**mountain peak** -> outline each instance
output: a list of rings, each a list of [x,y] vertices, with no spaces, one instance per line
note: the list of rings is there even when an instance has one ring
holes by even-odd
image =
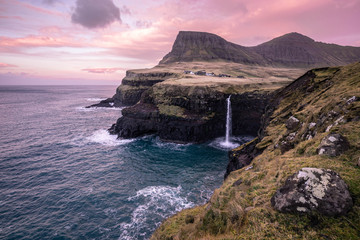
[[[280,44],[289,43],[295,44],[300,43],[311,43],[315,42],[314,40],[309,37],[306,36],[296,32],[293,32],[286,34],[273,39],[269,41],[262,44],[261,45],[269,43],[282,43]]]

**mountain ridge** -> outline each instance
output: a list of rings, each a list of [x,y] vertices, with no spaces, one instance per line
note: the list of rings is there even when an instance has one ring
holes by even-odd
[[[344,46],[319,42],[299,33],[293,32],[281,36],[253,47],[247,47],[232,43],[217,35],[211,33],[188,31],[180,31],[177,36],[171,51],[160,61],[159,65],[177,62],[210,61],[216,61],[220,60],[251,65],[282,67],[297,67],[301,68],[318,67],[344,65],[360,61],[360,47]]]

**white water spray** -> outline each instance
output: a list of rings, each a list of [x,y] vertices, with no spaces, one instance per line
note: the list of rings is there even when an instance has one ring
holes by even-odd
[[[227,99],[227,110],[226,123],[226,127],[225,140],[224,145],[229,145],[231,144],[230,137],[231,139],[232,125],[232,118],[231,101],[231,94]]]

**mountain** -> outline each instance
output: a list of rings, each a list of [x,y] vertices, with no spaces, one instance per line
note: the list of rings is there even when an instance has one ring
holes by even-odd
[[[245,47],[229,42],[222,38],[214,34],[202,32],[180,31],[173,45],[171,52],[166,55],[161,61],[160,64],[164,64],[176,62],[206,61],[227,60],[233,62],[249,64],[257,64],[261,63],[264,64],[262,56],[258,54],[250,48]]]
[[[289,33],[254,47],[246,47],[229,42],[222,38],[214,34],[202,32],[180,31],[175,41],[171,51],[160,62],[160,64],[167,64],[175,62],[210,61],[214,61],[223,60],[238,63],[263,66],[286,67],[298,67],[303,68],[344,65],[360,61],[360,47],[340,46],[340,45],[317,42],[310,38],[298,33]]]

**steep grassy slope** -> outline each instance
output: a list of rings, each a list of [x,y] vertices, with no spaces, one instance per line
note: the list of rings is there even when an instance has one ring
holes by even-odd
[[[264,120],[264,125],[257,141],[256,149],[264,152],[253,159],[249,167],[243,168],[231,173],[220,188],[215,191],[209,202],[205,205],[185,210],[166,220],[153,235],[151,239],[360,239],[360,169],[359,165],[360,157],[360,62],[349,66],[318,69],[312,70],[285,88],[278,92],[270,104]],[[316,212],[309,214],[292,213],[286,214],[277,212],[271,205],[271,198],[288,177],[304,167],[310,167],[330,169],[339,173],[348,185],[354,204],[353,208],[344,216],[334,217],[324,216]],[[339,133],[348,139],[350,147],[347,151],[336,157],[330,157],[323,155],[318,155],[317,149],[322,139],[330,133]],[[291,116],[296,117],[301,123],[295,131],[295,136],[292,140],[292,146],[285,151],[281,151],[280,147],[282,140],[290,134],[285,124]],[[234,149],[231,154],[244,148]]]

